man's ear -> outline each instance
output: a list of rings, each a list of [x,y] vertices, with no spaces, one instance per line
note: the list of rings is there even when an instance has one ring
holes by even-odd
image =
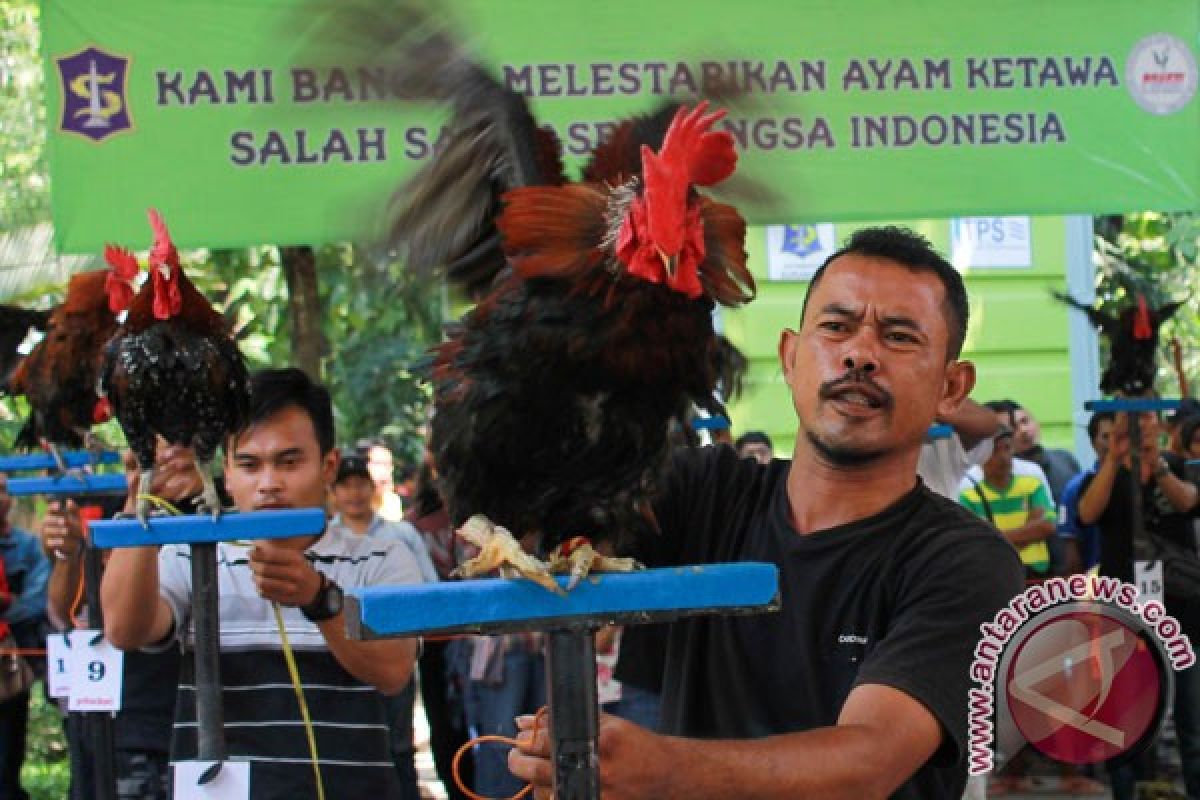
[[[971,394],[976,382],[976,374],[975,365],[969,361],[952,361],[947,366],[943,386],[943,392],[937,407],[937,418],[943,418],[957,412],[966,398]]]
[[[340,464],[341,454],[335,446],[323,456],[322,462],[322,477],[327,489],[333,485]]]
[[[798,339],[798,333],[790,329],[786,328],[781,332],[778,347],[778,353],[785,380],[790,386],[792,375],[792,366]]]

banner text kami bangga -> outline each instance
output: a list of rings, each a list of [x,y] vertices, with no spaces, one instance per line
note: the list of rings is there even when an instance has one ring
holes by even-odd
[[[1055,111],[994,112],[850,115],[839,134],[826,116],[740,118],[735,116],[722,122],[743,148],[772,149],[835,148],[840,141],[853,148],[966,145],[1065,143],[1065,124]],[[734,61],[718,62],[647,62],[503,65],[502,74],[510,89],[533,97],[599,97],[621,95],[696,93],[712,87],[731,87],[745,93],[822,93],[830,89],[828,60]],[[1106,55],[970,58],[956,65],[952,59],[851,59],[835,82],[842,92],[935,91],[964,86],[970,90],[1120,86],[1115,66]],[[269,68],[242,70],[155,71],[156,104],[160,106],[251,104],[368,103],[394,100],[388,67],[367,65],[350,67],[292,67],[280,74]],[[299,164],[388,160],[389,130],[379,126],[356,129],[233,131],[230,160],[236,165]],[[557,131],[568,154],[583,155],[615,128],[615,121],[569,122]],[[400,147],[406,159],[423,160],[435,149],[442,132],[419,125],[403,128]]]

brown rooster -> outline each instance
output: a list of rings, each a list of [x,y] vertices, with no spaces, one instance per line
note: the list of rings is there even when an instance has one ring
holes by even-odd
[[[76,448],[86,444],[92,449],[99,447],[89,430],[93,425],[107,420],[111,415],[108,405],[97,392],[97,383],[105,345],[118,327],[115,311],[110,305],[106,287],[122,280],[115,269],[78,273],[70,278],[64,302],[52,310],[46,324],[46,335],[16,367],[7,381],[7,393],[27,397],[31,411],[15,442],[18,448],[45,447],[63,472],[65,467],[58,451],[59,446]]]
[[[127,318],[105,350],[101,384],[142,471],[141,486],[150,486],[152,481],[157,434],[170,443],[193,447],[203,483],[202,507],[216,517],[221,509],[213,473],[216,450],[230,432],[239,428],[245,416],[248,378],[242,355],[230,337],[223,317],[214,310],[183,272],[176,249],[158,212],[151,210],[150,220],[155,236],[148,262],[150,277],[131,300]],[[150,508],[147,499],[138,502],[137,515],[145,525]],[[113,284],[114,303],[121,303],[123,289]]]
[[[624,123],[596,150],[579,183],[566,183],[555,137],[539,129],[523,98],[500,85],[427,21],[404,20],[410,43],[401,58],[399,87],[413,98],[450,104],[452,116],[434,159],[400,189],[394,244],[413,267],[444,265],[451,279],[486,293],[433,354],[431,372],[436,410],[430,436],[441,490],[456,525],[478,514],[461,532],[483,547],[483,554],[462,568],[468,576],[508,566],[554,590],[558,586],[511,541],[493,542],[492,533],[510,531],[556,561],[565,543],[574,582],[584,573],[593,554],[576,537],[607,541],[617,546],[656,529],[649,506],[669,449],[669,420],[685,417],[692,403],[721,413],[714,400],[716,339],[710,318],[715,302],[732,307],[752,299],[754,282],[745,265],[744,221],[733,207],[712,201],[696,189],[721,183],[735,171],[736,155],[731,135],[714,129],[724,112],[673,106]]]

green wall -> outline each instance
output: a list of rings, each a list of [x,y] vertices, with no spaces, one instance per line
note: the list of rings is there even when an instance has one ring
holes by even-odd
[[[1065,290],[1065,220],[1057,216],[1031,218],[1032,266],[1027,268],[964,269],[972,309],[964,356],[977,364],[978,382],[972,396],[980,401],[1010,397],[1030,409],[1041,423],[1045,444],[1072,449],[1072,396],[1067,309],[1049,296],[1052,289]],[[722,312],[725,331],[753,362],[744,398],[730,408],[735,435],[750,429],[766,430],[772,438],[778,455],[791,454],[796,424],[789,395],[778,364],[777,345],[780,331],[786,327],[796,327],[807,282],[779,282],[767,280],[766,231],[760,226],[747,230],[747,249],[758,286],[758,298],[744,310]],[[950,252],[950,220],[894,221],[926,235],[940,252]],[[839,244],[861,225],[841,224],[834,226]]]

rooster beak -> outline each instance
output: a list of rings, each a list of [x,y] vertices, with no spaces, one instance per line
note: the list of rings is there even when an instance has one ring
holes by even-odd
[[[675,265],[675,259],[671,258],[663,251],[661,247],[656,247],[656,251],[663,263],[665,271],[669,277],[674,277]]]
[[[158,266],[159,273],[164,280],[170,280],[171,276],[171,268],[168,264],[164,263]]]

